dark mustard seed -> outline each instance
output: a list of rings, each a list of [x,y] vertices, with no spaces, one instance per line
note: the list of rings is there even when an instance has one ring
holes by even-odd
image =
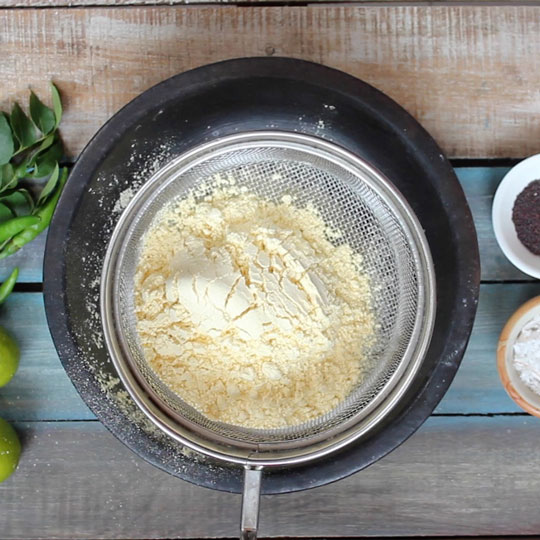
[[[518,238],[525,247],[535,255],[540,255],[540,179],[531,182],[522,190],[515,200],[512,212],[512,220],[514,224]]]

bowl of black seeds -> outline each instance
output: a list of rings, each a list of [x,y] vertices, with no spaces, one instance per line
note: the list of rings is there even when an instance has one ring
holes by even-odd
[[[495,235],[499,245],[504,254],[514,266],[523,272],[540,280],[540,153],[524,160],[510,170],[504,177],[500,183],[495,194],[492,210],[492,218]]]
[[[514,202],[512,213],[512,220],[514,224],[518,238],[525,247],[535,255],[540,255],[540,179],[536,179],[531,182],[519,193]]]

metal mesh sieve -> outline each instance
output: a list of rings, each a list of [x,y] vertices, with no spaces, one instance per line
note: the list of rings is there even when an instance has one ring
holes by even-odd
[[[358,437],[385,416],[406,389],[420,364],[430,337],[434,314],[433,272],[427,244],[416,219],[398,192],[378,173],[359,159],[328,143],[304,136],[272,132],[233,136],[202,146],[172,162],[153,176],[140,191],[121,217],[111,240],[104,266],[102,284],[102,314],[106,339],[113,360],[130,393],[148,416],[169,434],[207,454],[245,464],[251,461],[268,465],[300,461],[329,451]],[[175,203],[198,187],[209,185],[217,173],[232,176],[237,184],[268,200],[277,201],[284,195],[292,195],[297,206],[314,204],[326,223],[343,232],[342,240],[362,255],[373,293],[372,305],[377,325],[375,344],[358,353],[368,358],[368,373],[338,406],[325,415],[300,425],[270,430],[251,429],[214,421],[206,417],[169,389],[146,363],[137,335],[134,311],[134,277],[144,235],[168,205]]]

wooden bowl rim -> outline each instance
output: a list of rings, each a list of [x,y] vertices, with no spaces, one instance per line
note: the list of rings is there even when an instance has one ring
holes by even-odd
[[[540,305],[540,296],[536,296],[528,301],[518,308],[508,320],[501,332],[498,343],[497,350],[497,366],[499,375],[504,388],[508,394],[523,410],[536,417],[540,417],[540,409],[528,402],[517,390],[512,384],[506,368],[506,353],[509,337],[516,325],[523,316],[532,309]]]

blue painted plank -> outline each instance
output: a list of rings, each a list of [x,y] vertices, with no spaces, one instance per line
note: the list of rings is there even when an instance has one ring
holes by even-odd
[[[477,315],[472,334],[465,356],[453,382],[435,412],[446,414],[496,413],[523,412],[520,408],[509,398],[501,385],[496,366],[496,349],[500,332],[508,319],[517,308],[528,300],[540,294],[540,282],[523,284],[490,284],[482,285]]]
[[[499,247],[493,231],[491,216],[491,209],[494,194],[500,182],[509,169],[505,167],[495,167],[489,168],[478,167],[474,168],[457,168],[456,173],[462,185],[472,212],[478,236],[482,273],[482,280],[496,281],[503,280],[530,280],[532,279],[512,265],[505,256]]]
[[[14,267],[19,267],[19,274],[18,283],[42,283],[42,271],[43,257],[47,234],[45,231],[33,241],[25,246],[19,251],[13,255],[5,259],[0,260],[0,282],[6,278]]]
[[[0,416],[7,419],[36,420],[93,419],[93,415],[79,396],[65,372],[56,353],[46,322],[42,294],[38,293],[13,293],[0,309],[0,325],[7,329],[16,339],[21,348],[21,359],[19,369],[12,381],[0,390]]]
[[[491,225],[491,206],[493,195],[500,181],[509,168],[502,167],[481,167],[477,168],[457,168],[456,172],[463,186],[473,213],[478,233],[482,264],[482,279],[487,280],[525,280],[530,279],[508,262],[500,250],[496,242]],[[42,259],[46,235],[42,234],[39,238],[26,247],[19,253],[5,260],[0,261],[0,280],[4,278],[13,266],[19,265],[21,269],[19,282],[42,282]]]
[[[0,311],[0,324],[11,331],[22,345],[21,367],[12,382],[0,390],[0,416],[13,420],[76,420],[93,418],[92,414],[75,391],[63,369],[55,351],[46,324],[41,293],[18,293],[11,296]],[[472,338],[458,374],[436,412],[446,414],[503,413],[516,412],[520,410],[507,396],[500,383],[495,364],[495,353],[498,336],[506,320],[518,306],[530,298],[540,294],[540,283],[521,284],[487,284],[482,286],[479,310]]]

